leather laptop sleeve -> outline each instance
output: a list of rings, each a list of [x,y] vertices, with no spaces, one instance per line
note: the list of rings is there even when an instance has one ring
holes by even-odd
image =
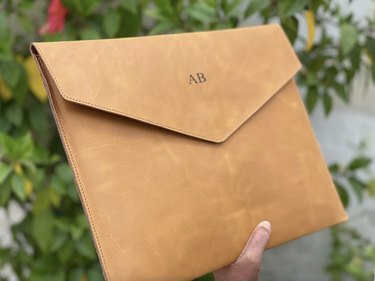
[[[106,281],[143,281],[190,280],[231,263],[238,257],[255,226],[262,220],[270,220],[274,232],[268,246],[273,247],[348,219],[342,206],[312,130],[293,77],[300,68],[300,64],[282,29],[277,24],[240,29],[132,38],[83,41],[33,43],[30,50],[40,68],[54,116],[91,229]]]

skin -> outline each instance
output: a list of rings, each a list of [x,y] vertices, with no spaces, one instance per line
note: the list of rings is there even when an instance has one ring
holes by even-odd
[[[268,242],[270,238],[271,232],[271,224],[267,221],[262,221],[255,229],[242,252],[238,258],[235,262],[225,267],[214,272],[215,281],[258,281],[263,253]]]

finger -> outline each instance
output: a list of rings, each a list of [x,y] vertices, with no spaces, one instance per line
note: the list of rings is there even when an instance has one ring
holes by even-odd
[[[244,262],[248,262],[250,260],[253,262],[260,263],[262,258],[263,253],[270,238],[271,232],[271,224],[267,221],[262,221],[258,225],[253,232],[239,258],[235,262],[236,264]]]

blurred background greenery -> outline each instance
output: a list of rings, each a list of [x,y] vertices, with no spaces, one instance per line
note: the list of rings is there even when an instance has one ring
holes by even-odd
[[[96,0],[1,0],[0,5],[0,206],[8,211],[15,205],[22,210],[22,216],[11,223],[11,243],[0,245],[0,268],[11,267],[19,280],[78,281],[92,281],[103,280],[87,224],[51,113],[48,106],[46,94],[36,66],[30,56],[28,48],[31,41],[76,40],[123,37],[232,28],[248,25],[249,19],[257,17],[260,23],[277,22],[282,24],[304,67],[296,77],[302,91],[307,109],[311,112],[317,107],[322,107],[327,117],[331,112],[337,97],[346,103],[350,103],[350,95],[353,79],[361,71],[365,71],[370,84],[375,81],[375,18],[367,18],[360,22],[354,18],[350,11],[344,11],[331,0],[255,0],[251,1],[239,0],[157,0],[153,1],[119,0],[100,1]],[[372,273],[375,261],[375,246],[353,227],[342,225],[331,228],[331,242],[330,256],[326,269],[332,280],[372,280]],[[366,150],[360,149],[357,156],[347,163],[331,163],[329,167],[343,203],[347,207],[353,199],[360,202],[365,196],[375,195],[375,176],[369,169],[372,159],[366,155]],[[335,37],[329,32],[329,28],[337,28],[339,35]],[[199,280],[214,280],[210,274]],[[5,277],[0,275],[0,280],[9,280]]]

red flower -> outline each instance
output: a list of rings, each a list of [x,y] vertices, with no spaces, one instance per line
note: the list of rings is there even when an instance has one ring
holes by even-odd
[[[60,0],[51,0],[48,10],[48,16],[47,23],[44,24],[39,30],[39,34],[44,35],[42,34],[51,33],[56,33],[64,29],[65,18],[68,12],[68,11],[63,5]]]

